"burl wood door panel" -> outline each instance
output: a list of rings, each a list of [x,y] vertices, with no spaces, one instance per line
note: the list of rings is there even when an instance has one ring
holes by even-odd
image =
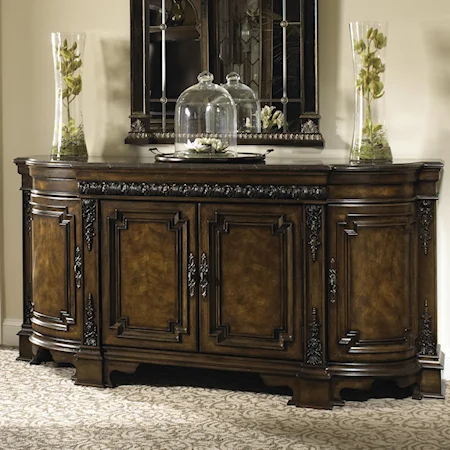
[[[414,206],[410,204],[397,204],[395,205],[384,205],[337,207],[329,207],[329,341],[330,357],[332,361],[380,361],[395,360],[414,356],[417,336],[417,320],[416,239]]]
[[[81,298],[82,274],[81,245],[77,247],[77,220],[80,216],[80,205],[79,200],[59,199],[37,196],[32,196],[32,251],[32,273],[33,311],[31,319],[34,329],[55,337],[62,336],[75,339],[81,339],[80,327],[81,317],[76,316],[81,312],[77,305],[77,294]]]
[[[196,206],[192,204],[138,202],[102,201],[101,205],[102,225],[102,246],[103,326],[104,344],[150,348],[189,350],[197,350],[196,328],[196,312],[197,308],[196,295],[195,270],[197,266],[196,256]]]
[[[260,356],[284,359],[303,359],[301,334],[303,317],[302,266],[302,246],[301,237],[302,215],[301,207],[260,205],[226,205],[210,204],[200,206],[200,300],[201,304],[200,349],[204,352],[249,356]]]

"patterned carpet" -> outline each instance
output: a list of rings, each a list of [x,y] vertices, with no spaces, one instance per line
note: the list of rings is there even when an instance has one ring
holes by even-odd
[[[281,449],[298,450],[378,450],[382,449],[403,450],[450,450],[450,383],[447,383],[447,399],[417,401],[410,399],[373,399],[366,401],[348,401],[344,407],[328,411],[294,408],[286,405],[288,399],[285,395],[189,386],[172,386],[170,382],[160,386],[130,384],[126,382],[115,389],[100,389],[76,386],[71,379],[75,369],[68,367],[56,367],[52,362],[37,366],[15,361],[18,353],[15,349],[0,348],[0,450],[28,449],[42,450],[53,449],[102,449],[213,450]]]

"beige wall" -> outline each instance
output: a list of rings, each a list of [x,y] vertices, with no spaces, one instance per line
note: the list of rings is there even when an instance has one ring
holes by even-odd
[[[85,129],[91,154],[137,151],[122,144],[128,128],[129,98],[129,65],[128,61],[129,39],[129,0],[1,0],[3,116],[3,196],[5,284],[4,319],[19,319],[21,315],[21,247],[19,178],[11,161],[15,157],[49,152],[53,123],[53,78],[49,35],[51,31],[87,31],[85,66]],[[386,98],[387,124],[391,144],[395,158],[438,158],[450,161],[448,156],[450,137],[450,2],[446,0],[423,1],[419,0],[320,0],[320,92],[322,120],[321,128],[327,143],[326,150],[282,150],[286,153],[303,152],[308,157],[347,156],[352,130],[353,100],[353,75],[347,23],[352,20],[370,20],[389,21],[390,27],[387,61],[387,94]],[[445,225],[450,223],[450,183],[443,177],[439,210],[438,252],[439,342],[450,355],[450,330],[446,325],[450,318],[450,306],[447,300],[450,290],[450,243],[444,232]]]

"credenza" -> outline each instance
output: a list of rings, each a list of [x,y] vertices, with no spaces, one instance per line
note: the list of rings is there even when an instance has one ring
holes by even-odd
[[[141,363],[259,373],[266,384],[292,388],[291,405],[324,408],[343,404],[340,394],[343,388],[369,389],[375,380],[391,380],[401,387],[411,387],[412,396],[443,398],[442,372],[444,356],[437,344],[436,258],[436,207],[442,162],[400,161],[381,165],[269,157],[265,164],[231,164],[157,163],[150,157],[91,157],[87,162],[52,161],[45,157],[15,159],[22,181],[23,207],[23,324],[20,334],[20,359],[37,364],[48,359],[76,366],[76,384],[103,387],[113,386],[112,371],[133,373]]]

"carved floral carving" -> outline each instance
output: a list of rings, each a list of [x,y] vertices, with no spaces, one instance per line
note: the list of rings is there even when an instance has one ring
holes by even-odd
[[[317,261],[316,260],[317,254],[318,249],[321,244],[320,237],[320,233],[322,225],[322,206],[316,205],[306,205],[306,223],[308,230],[309,235],[308,240],[308,244],[310,247],[311,254],[313,262]]]
[[[419,339],[419,354],[427,356],[436,356],[436,339],[432,331],[431,323],[432,317],[429,311],[428,304],[425,300],[424,312],[421,316],[422,322],[422,328],[420,332]]]
[[[85,320],[83,337],[83,341],[84,345],[89,346],[98,346],[98,336],[96,323],[95,318],[95,307],[92,293],[88,293],[88,301],[87,305],[85,309]]]
[[[420,229],[419,230],[419,235],[425,255],[429,254],[428,253],[428,243],[432,238],[431,231],[433,224],[434,216],[433,218],[434,201],[430,200],[421,200],[418,204],[418,217]]]
[[[323,364],[322,344],[320,336],[320,329],[321,325],[318,319],[317,308],[312,308],[312,320],[309,326],[309,337],[307,343],[307,364],[315,365],[319,365]]]

